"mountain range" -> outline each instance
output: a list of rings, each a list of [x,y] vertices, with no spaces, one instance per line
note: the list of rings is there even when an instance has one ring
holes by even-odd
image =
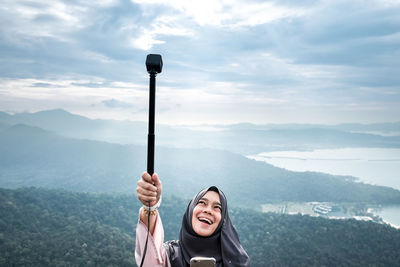
[[[306,150],[326,148],[359,147],[400,147],[400,122],[395,123],[363,124],[318,125],[314,124],[286,124],[278,125],[274,124],[260,125],[245,123],[230,125],[173,126],[160,124],[156,124],[156,145],[182,148],[208,148],[225,150],[244,155],[255,154],[262,152],[281,150]],[[78,115],[72,114],[64,110],[49,110],[33,113],[21,113],[12,115],[0,111],[0,129],[20,123],[39,127],[66,137],[104,141],[113,143],[145,145],[147,141],[147,123],[142,122],[107,120],[94,120]],[[390,134],[395,136],[386,136]]]
[[[376,186],[355,182],[355,177],[337,176],[312,172],[293,172],[278,168],[268,164],[249,159],[239,154],[218,149],[200,148],[180,148],[156,146],[155,168],[163,182],[164,193],[168,195],[177,195],[184,198],[190,198],[203,187],[214,185],[221,187],[234,205],[256,207],[265,203],[277,201],[320,201],[370,203],[400,203],[400,191],[388,187]],[[61,188],[74,191],[95,192],[119,192],[130,193],[135,192],[136,183],[145,167],[146,147],[142,145],[111,143],[107,142],[67,137],[35,126],[20,124],[10,126],[10,121],[3,121],[0,137],[0,187],[7,188],[34,186],[50,188]],[[93,125],[104,123],[100,121],[92,121]],[[64,129],[71,129],[75,127],[63,125]],[[83,127],[90,128],[83,120]],[[66,117],[63,123],[69,123]]]

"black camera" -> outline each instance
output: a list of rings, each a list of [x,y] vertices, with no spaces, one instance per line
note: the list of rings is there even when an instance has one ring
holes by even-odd
[[[161,55],[157,54],[148,54],[146,60],[146,64],[147,72],[150,74],[154,74],[161,73],[163,65],[162,59]]]

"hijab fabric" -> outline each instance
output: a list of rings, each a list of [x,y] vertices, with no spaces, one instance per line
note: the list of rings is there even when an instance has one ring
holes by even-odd
[[[179,237],[179,241],[170,241],[166,243],[167,251],[169,255],[170,262],[172,267],[189,267],[190,259],[196,256],[211,257],[215,258],[217,267],[226,266],[250,266],[250,259],[240,243],[238,235],[229,217],[226,198],[223,192],[216,187],[212,186],[199,192],[190,202],[183,217],[181,229]],[[192,218],[193,210],[199,200],[209,191],[213,191],[219,194],[222,208],[221,213],[221,220],[218,226],[212,235],[207,237],[202,237],[195,233],[192,227]]]

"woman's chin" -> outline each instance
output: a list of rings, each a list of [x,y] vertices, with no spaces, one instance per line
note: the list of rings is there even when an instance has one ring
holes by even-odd
[[[205,237],[210,236],[213,232],[214,230],[212,225],[210,225],[197,221],[193,226],[193,230],[200,236]]]

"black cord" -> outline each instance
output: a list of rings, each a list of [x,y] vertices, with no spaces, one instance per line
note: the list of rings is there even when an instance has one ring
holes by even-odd
[[[149,236],[150,220],[150,212],[149,210],[148,217],[148,223],[147,228],[148,228],[146,240],[144,249],[142,259],[140,266],[141,267],[143,266],[144,260],[146,255],[147,249],[148,240]],[[149,209],[150,207],[150,202],[149,204]]]

